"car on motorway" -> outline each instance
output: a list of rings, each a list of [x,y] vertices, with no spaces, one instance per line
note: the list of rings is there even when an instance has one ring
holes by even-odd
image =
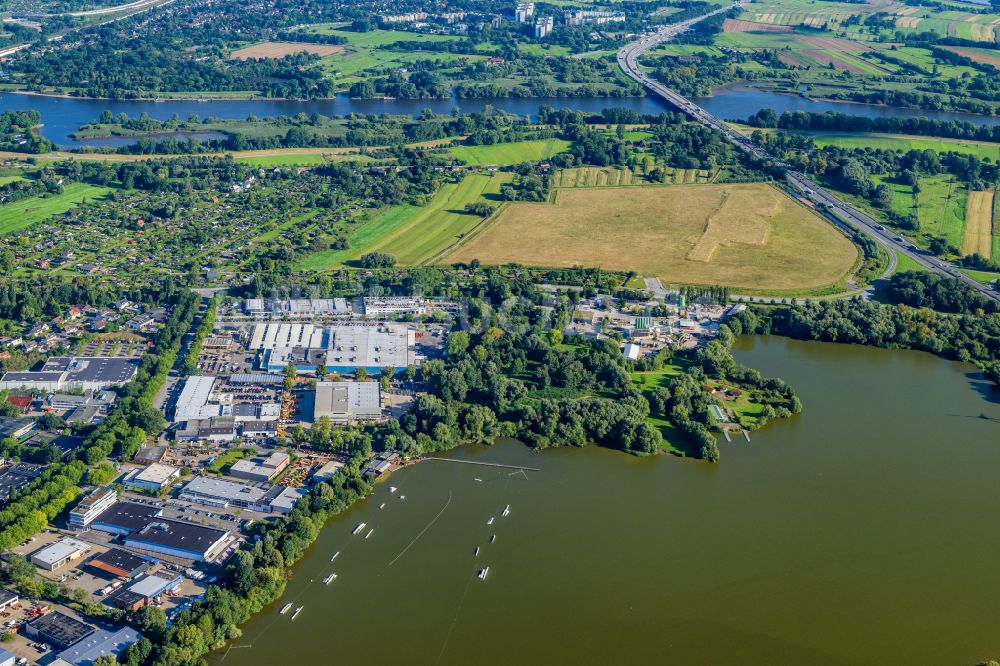
[[[893,239],[894,241],[902,243],[905,240],[900,236],[895,236]]]
[[[875,223],[874,228],[880,231],[884,231],[885,229],[884,225],[876,224]]]

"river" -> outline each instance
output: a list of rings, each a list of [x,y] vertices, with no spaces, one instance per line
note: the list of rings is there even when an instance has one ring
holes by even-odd
[[[348,113],[417,115],[426,108],[438,113],[450,113],[455,107],[470,113],[491,106],[524,116],[534,115],[542,105],[596,112],[611,107],[626,107],[643,114],[656,114],[670,109],[664,102],[652,97],[630,98],[520,98],[474,99],[398,100],[393,101],[357,100],[346,98],[298,101],[290,100],[168,100],[164,101],[100,100],[0,93],[0,111],[33,109],[41,112],[43,124],[41,132],[44,137],[65,148],[84,145],[122,145],[134,142],[134,138],[124,137],[76,142],[69,136],[82,125],[97,120],[104,110],[136,117],[144,112],[154,119],[165,120],[175,115],[184,120],[194,113],[203,119],[210,116],[226,119],[242,119],[248,117],[289,116],[299,114],[343,115]],[[773,108],[779,112],[801,110],[820,112],[831,110],[871,117],[925,117],[941,120],[962,120],[978,124],[1000,124],[1000,118],[964,113],[907,109],[845,102],[816,100],[790,95],[758,90],[745,86],[728,86],[718,90],[710,98],[695,98],[706,110],[723,119],[742,119],[763,108]]]
[[[595,447],[534,453],[516,443],[458,450],[455,458],[534,466],[542,471],[523,473],[432,460],[397,472],[365,501],[331,522],[295,571],[284,598],[248,623],[234,650],[213,657],[229,666],[362,661],[381,664],[609,664],[613,663],[866,665],[913,664],[967,666],[1000,654],[997,628],[1000,532],[988,519],[998,508],[995,470],[1000,468],[1000,394],[985,387],[973,368],[919,353],[759,337],[738,342],[739,360],[790,381],[806,404],[803,415],[770,425],[746,442],[722,443],[722,462],[716,466],[664,456],[643,460]],[[305,608],[293,623],[277,609],[288,601]],[[375,531],[368,540],[350,533],[362,521]],[[474,576],[483,564],[491,567],[485,582]],[[327,587],[320,580],[333,571],[339,577]],[[497,516],[506,503],[512,508],[507,518]]]

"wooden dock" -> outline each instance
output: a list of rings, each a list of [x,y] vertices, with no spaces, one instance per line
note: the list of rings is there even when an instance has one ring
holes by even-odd
[[[431,460],[448,462],[475,465],[509,469],[533,471],[541,471],[540,468],[526,466],[467,460],[450,458],[432,457],[424,457],[419,460]]]

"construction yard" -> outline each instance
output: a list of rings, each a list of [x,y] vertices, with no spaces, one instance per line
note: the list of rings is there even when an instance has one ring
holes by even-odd
[[[806,207],[767,184],[740,184],[736,185],[688,185],[556,190],[554,203],[513,203],[495,216],[489,224],[446,257],[446,262],[466,262],[476,259],[491,264],[519,263],[549,267],[596,266],[614,270],[632,270],[672,282],[723,285],[752,289],[790,290],[815,288],[835,284],[847,275],[858,255],[852,242]]]

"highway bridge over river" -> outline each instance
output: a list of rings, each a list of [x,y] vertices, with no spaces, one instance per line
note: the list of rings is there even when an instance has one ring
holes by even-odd
[[[785,167],[788,185],[829,215],[871,238],[886,249],[890,259],[889,272],[895,269],[896,259],[893,251],[905,256],[929,270],[961,281],[993,300],[1000,302],[1000,292],[971,278],[951,264],[921,250],[898,234],[886,229],[874,219],[822,188],[803,174],[787,168],[787,164],[769,154],[766,150],[698,105],[648,76],[638,63],[639,56],[662,43],[673,39],[699,22],[742,6],[743,0],[732,4],[695,18],[666,26],[655,32],[646,34],[621,49],[617,57],[619,65],[624,73],[698,122],[717,130],[740,149],[762,160],[767,160],[780,167]]]

